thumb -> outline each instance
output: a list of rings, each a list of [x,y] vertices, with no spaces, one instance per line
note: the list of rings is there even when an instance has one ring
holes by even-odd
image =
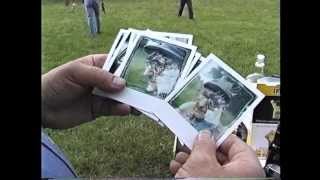
[[[211,156],[215,162],[213,163],[218,163],[217,159],[216,158],[216,148],[217,150],[216,144],[214,139],[211,135],[211,132],[208,130],[201,130],[194,143],[192,153],[199,154],[206,156]]]
[[[113,92],[121,90],[125,87],[125,80],[119,77],[115,76],[111,73],[104,70],[98,67],[87,65],[82,63],[78,63],[75,67],[71,69],[71,78],[76,82],[81,85],[88,87],[97,87],[102,90],[104,91]]]
[[[176,178],[187,177],[211,177],[213,173],[217,173],[221,168],[221,166],[217,160],[216,155],[216,146],[214,141],[211,137],[211,135],[210,131],[206,130],[202,131],[201,131],[195,140],[190,156],[185,163],[182,168],[180,168],[175,176]]]

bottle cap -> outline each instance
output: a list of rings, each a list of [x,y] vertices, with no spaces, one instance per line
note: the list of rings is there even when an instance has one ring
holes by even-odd
[[[264,63],[265,57],[264,55],[260,54],[258,54],[257,57],[257,62],[260,63]]]

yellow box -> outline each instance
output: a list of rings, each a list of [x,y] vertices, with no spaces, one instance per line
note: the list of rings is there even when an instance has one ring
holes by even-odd
[[[257,82],[257,89],[258,89],[267,96],[280,96],[280,78],[268,77],[263,77],[265,78],[258,79]]]

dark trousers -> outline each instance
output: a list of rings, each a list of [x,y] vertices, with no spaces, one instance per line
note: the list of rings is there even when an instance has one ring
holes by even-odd
[[[185,4],[187,4],[189,13],[189,18],[192,19],[193,19],[193,13],[192,4],[192,0],[180,0],[180,7],[179,11],[178,16],[181,16],[184,8],[185,6]]]

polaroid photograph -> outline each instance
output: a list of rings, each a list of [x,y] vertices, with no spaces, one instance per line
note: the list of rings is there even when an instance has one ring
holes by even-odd
[[[114,73],[121,64],[123,61],[123,59],[126,54],[128,47],[131,35],[131,34],[129,31],[123,38],[119,44],[119,45],[115,51],[113,55],[109,61],[109,62],[103,69],[112,73]]]
[[[129,33],[128,32],[128,31],[124,29],[120,29],[120,30],[117,35],[116,38],[113,43],[111,48],[108,53],[108,54],[112,55],[117,47],[118,47],[125,34]]]
[[[120,45],[121,45],[124,40],[125,42],[124,38],[125,40],[129,34],[129,31],[122,29],[121,28],[117,35],[116,39],[115,39],[111,48],[108,53],[108,55],[105,63],[103,67],[103,69],[108,70],[109,70],[111,65],[112,65],[112,58],[114,55],[116,51],[119,46]]]
[[[186,72],[186,76],[184,77],[187,77],[195,68],[199,66],[202,61],[203,61],[204,57],[203,58],[199,52],[198,51],[195,55],[195,56],[190,65],[187,71]]]
[[[252,124],[252,128],[251,145],[252,147],[256,153],[257,157],[261,160],[266,160],[268,152],[269,146],[273,141],[278,125],[279,124],[261,123],[254,123]]]
[[[170,40],[170,39],[153,36],[149,34],[139,34],[134,43],[133,46],[129,48],[123,61],[114,74],[117,76],[123,77],[127,82],[127,87],[135,90],[164,100],[173,90],[179,78],[185,78],[182,76],[186,64],[190,64],[196,52],[196,47]]]
[[[213,54],[210,54],[189,76],[186,80],[188,82],[180,87],[175,89],[168,98],[172,100],[168,101],[184,119],[194,128],[198,131],[205,129],[207,129],[211,131],[216,139],[219,146],[222,143],[226,137],[232,133],[240,124],[244,120],[243,115],[248,111],[252,111],[255,106],[263,99],[264,95],[250,84],[242,77]]]
[[[167,38],[173,40],[174,40],[185,43],[186,44],[192,45],[193,39],[193,35],[191,34],[174,33],[166,32],[152,31],[154,30],[147,29],[146,31],[152,33],[150,34],[156,35]]]
[[[147,112],[140,110],[138,110],[150,118],[156,121],[160,126],[164,127],[164,125],[159,118],[158,118],[153,114],[151,114]],[[191,63],[191,66],[195,66],[191,69],[193,69],[199,65],[201,61],[200,58],[200,57],[202,58],[200,53],[197,52],[193,60],[194,62]],[[171,99],[165,99],[165,101],[169,101]],[[183,144],[181,140],[179,140],[181,145],[182,144]]]
[[[128,30],[131,34],[128,47],[131,47],[135,40],[137,36],[147,31],[143,30],[140,30],[132,28],[129,28]]]
[[[144,31],[131,28],[127,29],[130,33],[130,35],[125,37],[126,38],[128,38],[122,42],[119,48],[116,52],[114,58],[110,61],[112,65],[108,67],[104,68],[107,70],[111,72],[112,73],[114,73],[121,63],[126,53],[127,48],[130,46],[130,42],[132,42],[138,34],[140,34],[144,32]],[[143,111],[140,111],[148,117],[156,121],[160,126],[164,126],[164,125],[154,114]],[[160,33],[156,32],[161,36],[165,36]],[[193,39],[187,36],[186,39],[191,39],[191,40]],[[181,35],[177,35],[175,36],[182,37],[182,35]]]
[[[263,100],[256,108],[254,112],[253,121],[253,123],[279,123],[280,121],[280,113],[281,115],[280,106],[280,96],[266,96]]]

